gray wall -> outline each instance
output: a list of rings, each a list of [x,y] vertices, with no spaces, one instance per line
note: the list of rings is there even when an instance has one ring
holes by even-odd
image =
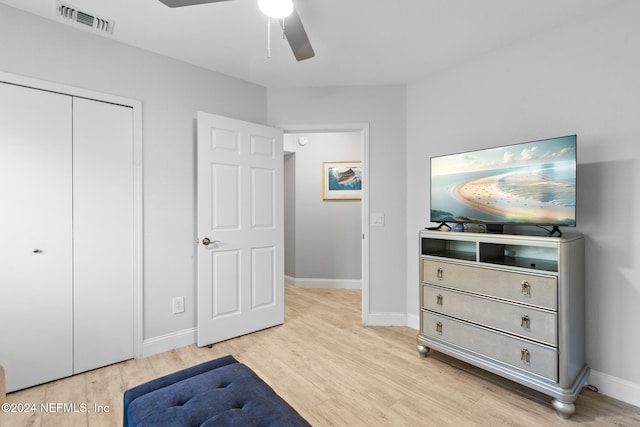
[[[602,392],[640,405],[640,371],[637,359],[640,349],[636,319],[640,303],[640,252],[637,247],[640,239],[638,190],[640,186],[640,102],[640,27],[637,22],[640,12],[640,2],[596,17],[577,18],[574,23],[538,36],[530,40],[459,66],[440,75],[408,86],[407,203],[407,304],[416,326],[418,313],[417,262],[417,230],[428,224],[429,156],[578,133],[577,231],[586,234],[586,357],[593,371],[590,379]]]
[[[295,181],[296,165],[296,157],[293,152],[285,153],[284,166],[284,239],[285,243],[284,254],[285,258],[284,265],[285,283],[289,277],[296,277],[295,261],[296,257],[296,242],[295,238],[296,218],[296,203],[295,195],[297,186]],[[288,136],[285,133],[285,138]]]
[[[285,180],[289,182],[285,186],[285,210],[295,212],[286,216],[294,224],[287,224],[285,232],[285,274],[304,283],[304,279],[331,279],[344,280],[359,280],[361,276],[361,200],[322,200],[322,172],[323,162],[349,161],[361,160],[361,133],[349,132],[322,132],[324,133],[284,134],[285,144],[289,141],[297,148],[294,154],[286,159]],[[309,140],[303,147],[297,144],[299,136],[304,136]],[[294,168],[288,168],[293,162]]]
[[[144,338],[149,339],[195,327],[196,322],[195,299],[195,187],[195,118],[198,110],[260,123],[266,123],[266,90],[262,87],[202,69],[155,54],[118,43],[111,40],[28,14],[0,4],[0,70],[69,85],[140,100],[143,104],[144,242]],[[185,314],[173,315],[171,311],[171,298],[185,295]]]

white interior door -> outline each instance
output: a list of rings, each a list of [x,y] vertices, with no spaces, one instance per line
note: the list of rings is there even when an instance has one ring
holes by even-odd
[[[74,374],[124,360],[133,358],[134,333],[134,212],[133,113],[132,108],[99,101],[75,97],[73,101],[73,168],[74,296]]]
[[[284,243],[282,130],[205,113],[198,113],[198,170],[197,174],[198,252],[198,345],[203,346],[283,323],[284,319]]]
[[[5,367],[8,392],[72,375],[72,171],[72,140],[71,113],[72,97],[3,83],[0,84],[0,363]]]

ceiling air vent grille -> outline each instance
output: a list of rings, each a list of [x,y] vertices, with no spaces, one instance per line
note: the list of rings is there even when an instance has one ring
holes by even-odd
[[[112,34],[113,31],[114,21],[109,19],[105,19],[83,11],[78,10],[76,7],[57,1],[57,15],[61,18],[85,25],[98,31],[104,33]]]

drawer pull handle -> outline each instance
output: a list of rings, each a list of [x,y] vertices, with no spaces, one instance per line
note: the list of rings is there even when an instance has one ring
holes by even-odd
[[[437,322],[436,325],[436,332],[438,333],[442,333],[442,322]]]
[[[530,329],[530,318],[527,314],[521,316],[521,327],[528,329]]]
[[[436,299],[437,305],[438,305],[442,306],[443,304],[443,296],[440,294],[439,293],[436,297]]]
[[[440,280],[444,279],[443,278],[443,269],[442,267],[438,267],[437,272],[437,278]]]
[[[521,351],[521,361],[523,361],[526,363],[530,363],[530,353],[528,349],[524,348],[522,348]]]
[[[521,291],[523,295],[530,296],[531,294],[531,286],[529,282],[527,281],[522,281],[522,289]]]

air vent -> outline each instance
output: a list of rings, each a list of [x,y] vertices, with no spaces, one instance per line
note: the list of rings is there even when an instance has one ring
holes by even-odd
[[[114,25],[114,21],[109,19],[102,18],[86,12],[78,10],[76,7],[57,1],[57,14],[61,19],[72,21],[94,29],[97,31],[104,33],[112,34]]]

